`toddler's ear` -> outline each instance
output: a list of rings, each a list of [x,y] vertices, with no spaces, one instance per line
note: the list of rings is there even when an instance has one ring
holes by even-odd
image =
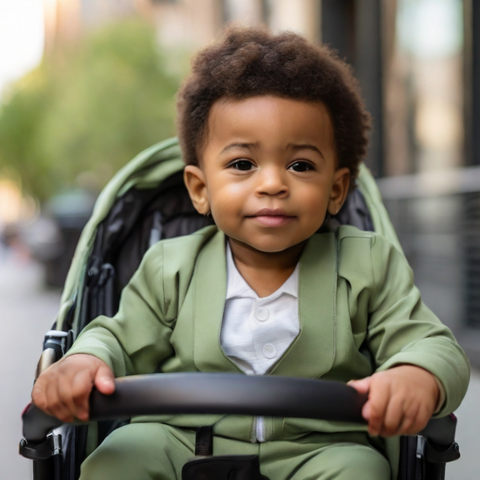
[[[209,213],[210,209],[205,178],[203,171],[197,166],[191,165],[187,165],[184,170],[184,182],[186,186],[193,204],[198,213],[205,215]]]
[[[338,213],[342,206],[345,200],[349,190],[350,180],[350,172],[348,168],[344,167],[335,171],[334,176],[334,180],[331,191],[330,198],[328,206],[328,211],[330,215],[334,215]]]

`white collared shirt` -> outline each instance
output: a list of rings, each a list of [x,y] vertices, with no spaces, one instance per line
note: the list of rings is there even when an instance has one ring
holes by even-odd
[[[298,312],[298,295],[299,263],[295,268],[291,275],[279,289],[269,296],[260,298],[256,293],[246,282],[239,272],[234,262],[229,243],[227,241],[227,292],[220,339],[221,346],[226,356],[238,366],[244,373],[261,375],[269,372],[290,346],[298,335],[300,330]],[[255,423],[255,438],[251,441],[266,442],[263,416],[258,416]]]
[[[247,374],[264,374],[269,372],[290,346],[299,333],[298,300],[298,287],[299,267],[298,263],[291,275],[277,291],[267,297],[260,298],[246,282],[236,267],[229,244],[227,242],[227,292],[220,339],[222,348],[226,356]]]

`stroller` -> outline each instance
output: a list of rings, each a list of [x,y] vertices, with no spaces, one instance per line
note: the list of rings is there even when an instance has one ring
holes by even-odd
[[[33,460],[34,480],[78,480],[81,462],[112,431],[127,422],[130,416],[159,413],[224,413],[329,419],[362,422],[361,409],[366,399],[350,387],[333,382],[279,377],[251,377],[244,375],[185,373],[131,377],[117,380],[116,394],[106,397],[94,391],[91,396],[91,422],[87,424],[63,424],[30,405],[23,413],[24,437],[20,444],[20,455]],[[43,352],[37,368],[37,375],[64,355],[74,341],[74,337],[92,320],[99,315],[113,316],[118,309],[120,294],[139,265],[146,250],[160,240],[188,234],[213,223],[212,218],[201,216],[195,211],[183,182],[183,162],[176,138],[157,144],[142,152],[117,173],[100,195],[91,218],[82,233],[62,294],[60,310],[52,331],[46,333]],[[456,418],[452,416],[431,420],[427,428],[416,437],[401,437],[398,464],[392,466],[399,480],[444,480],[446,463],[460,457],[454,438]],[[376,231],[401,248],[382,202],[374,180],[366,167],[361,166],[356,189],[350,193],[341,211],[329,220],[326,228],[333,229],[342,224],[354,225],[362,230]],[[183,478],[253,479],[261,479],[258,467],[251,462],[242,463],[242,457],[212,457],[212,427],[202,427],[197,430],[196,459],[187,463]],[[220,477],[217,460],[215,474],[208,470],[215,463],[215,459],[221,459],[223,471]],[[235,464],[235,474],[230,467]]]

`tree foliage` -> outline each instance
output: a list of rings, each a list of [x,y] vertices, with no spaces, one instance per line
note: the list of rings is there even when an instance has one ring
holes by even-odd
[[[41,65],[16,84],[0,109],[0,170],[7,169],[20,178],[25,192],[43,199],[73,185],[79,177],[95,179],[101,189],[111,175],[142,149],[174,133],[174,97],[179,82],[165,71],[166,60],[157,47],[153,28],[137,20],[130,20],[108,26],[92,34],[76,47],[62,48],[45,57]]]

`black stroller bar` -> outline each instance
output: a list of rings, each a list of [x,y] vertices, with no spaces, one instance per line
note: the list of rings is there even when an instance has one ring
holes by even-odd
[[[186,414],[221,414],[254,415],[306,418],[365,423],[360,412],[368,397],[359,393],[353,388],[338,382],[297,378],[266,376],[250,376],[239,374],[207,373],[173,373],[131,376],[116,379],[116,389],[112,395],[104,395],[96,390],[92,392],[90,403],[90,417],[91,421],[115,418],[127,418],[140,415],[169,414],[181,413]],[[32,404],[23,414],[23,434],[26,441],[34,443],[44,440],[49,431],[61,425],[61,421],[44,413]]]
[[[116,379],[116,389],[112,395],[104,395],[93,389],[90,399],[90,420],[118,419],[141,415],[170,414],[180,413],[187,414],[221,414],[254,415],[308,418],[365,423],[360,412],[368,397],[359,393],[353,388],[338,382],[297,378],[217,373],[174,373],[124,377]],[[418,437],[401,437],[402,448],[399,465],[399,480],[419,478],[441,480],[445,478],[445,463],[458,459],[460,455],[455,439],[456,418],[453,414],[446,417],[431,420]],[[34,460],[34,468],[38,479],[51,479],[49,461],[60,463],[63,435],[49,432],[62,425],[61,421],[44,413],[34,405],[29,405],[22,416],[24,437],[20,444],[20,453],[25,457]],[[55,471],[62,471],[59,463]]]

